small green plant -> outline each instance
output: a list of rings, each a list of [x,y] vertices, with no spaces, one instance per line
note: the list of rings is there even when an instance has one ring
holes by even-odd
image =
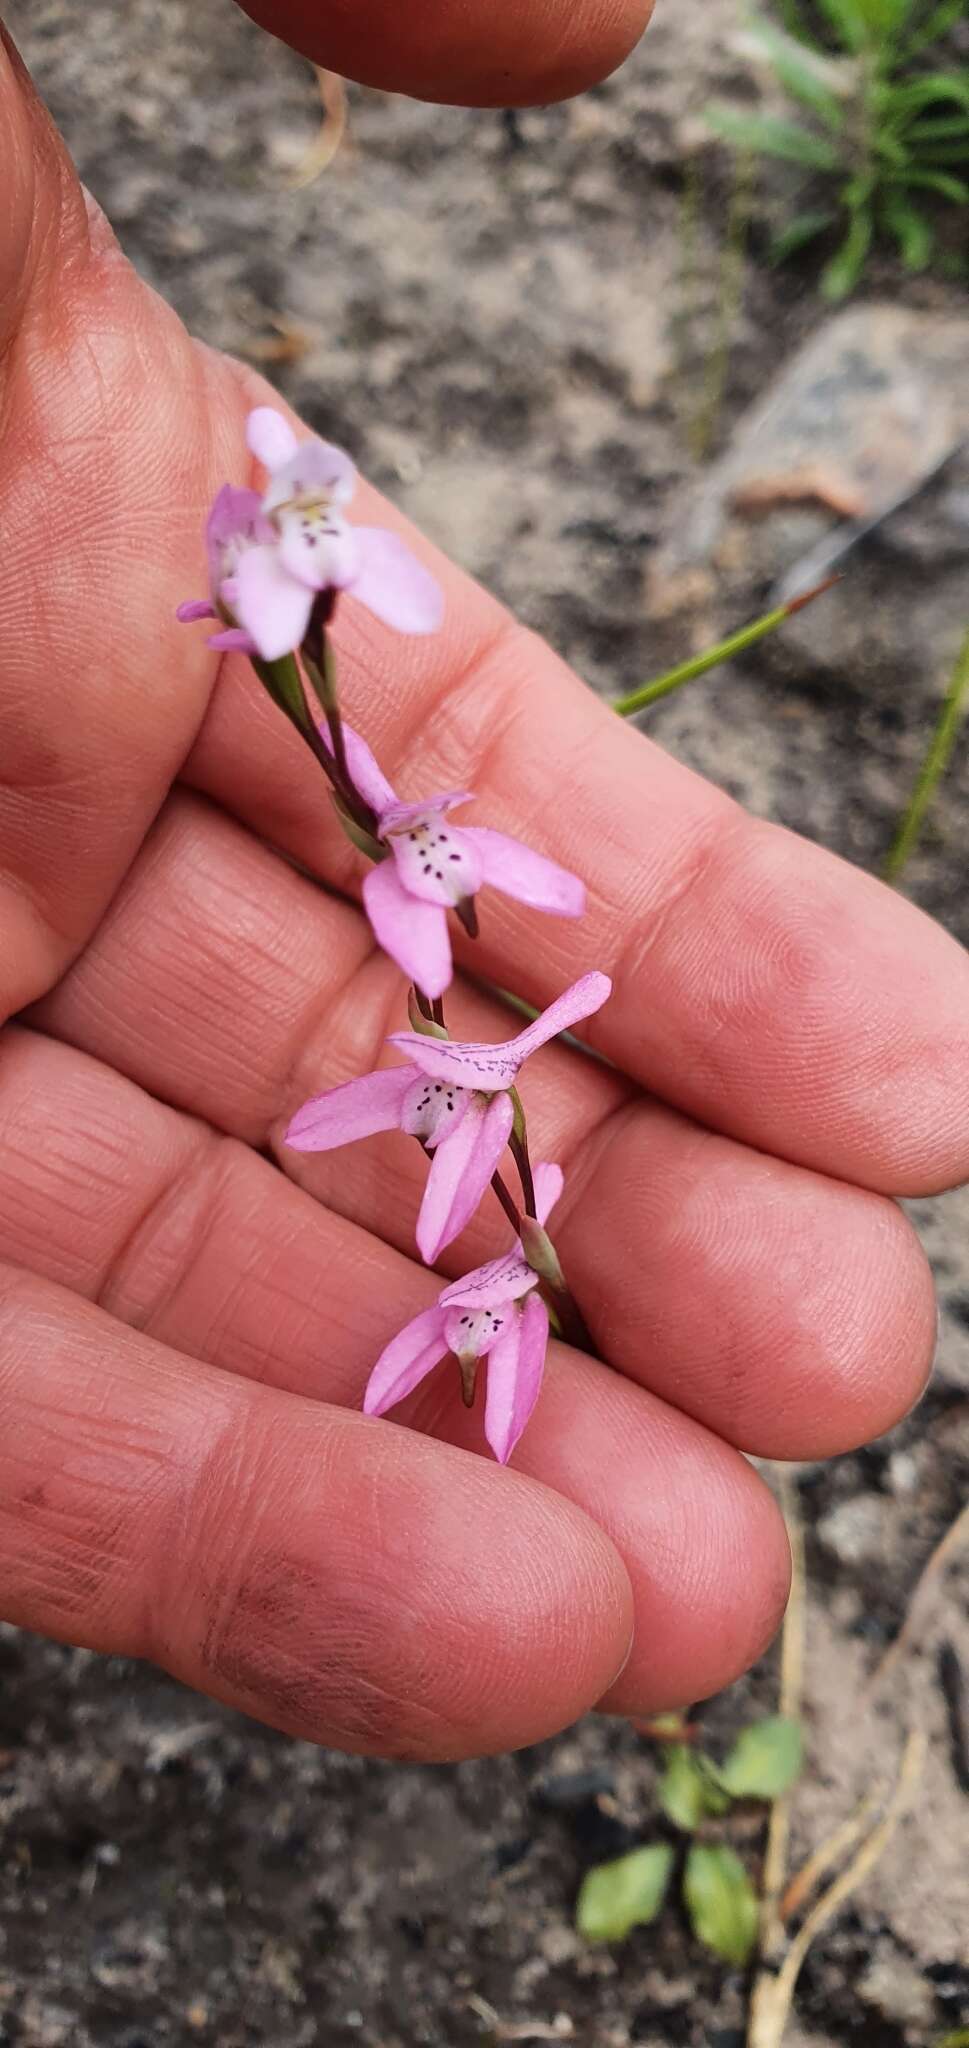
[[[797,1721],[776,1715],[745,1728],[721,1764],[690,1743],[668,1737],[689,1732],[675,1717],[652,1731],[669,1746],[657,1794],[667,1821],[676,1832],[673,1840],[657,1840],[587,1872],[579,1894],[576,1917],[577,1930],[590,1941],[623,1941],[634,1928],[656,1920],[676,1879],[695,1937],[726,1962],[742,1967],[749,1960],[756,1942],[759,1916],[758,1895],[745,1866],[728,1839],[731,1812],[737,1802],[776,1799],[792,1785],[802,1768],[802,1737]]]
[[[780,0],[783,27],[756,15],[748,30],[784,92],[805,111],[803,120],[716,104],[707,110],[712,127],[743,152],[790,161],[811,174],[818,197],[792,217],[774,238],[773,258],[782,260],[829,230],[840,229],[840,240],[822,275],[821,291],[835,301],[854,290],[876,238],[891,238],[908,270],[927,269],[936,251],[936,221],[931,210],[947,204],[965,208],[969,200],[969,67],[933,68],[945,64],[945,37],[966,14],[965,0],[814,0],[817,30],[804,15],[805,0]],[[825,32],[834,45],[834,53],[824,47]]]

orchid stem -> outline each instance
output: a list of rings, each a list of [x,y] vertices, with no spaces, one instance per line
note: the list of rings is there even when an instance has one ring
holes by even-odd
[[[833,574],[808,591],[784,603],[703,653],[682,663],[628,695],[613,701],[612,708],[621,717],[629,717],[676,690],[684,684],[742,653],[766,636],[841,580],[839,575]]]
[[[496,1171],[492,1178],[491,1185],[507,1218],[515,1232],[516,1236],[520,1235],[521,1225],[521,1218],[514,1200],[501,1175]]]
[[[541,1283],[541,1290],[558,1326],[562,1339],[573,1347],[584,1351],[593,1357],[597,1356],[592,1339],[578,1306],[567,1287],[553,1290],[549,1282]]]

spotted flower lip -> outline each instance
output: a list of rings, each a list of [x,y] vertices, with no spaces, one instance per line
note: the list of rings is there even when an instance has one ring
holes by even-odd
[[[377,1133],[398,1129],[421,1140],[432,1159],[418,1218],[417,1241],[422,1258],[431,1265],[468,1224],[485,1194],[511,1133],[514,1109],[508,1094],[488,1096],[424,1076],[414,1064],[369,1073],[308,1100],[294,1115],[283,1138],[290,1148],[306,1152],[327,1151]]]
[[[400,801],[361,735],[344,726],[348,763],[357,791],[376,813],[377,835],[392,856],[369,872],[363,884],[364,904],[377,941],[408,977],[432,1000],[443,994],[454,976],[447,912],[488,885],[531,907],[562,916],[579,917],[584,913],[586,892],[581,879],[511,836],[487,828],[452,825],[448,813],[473,800],[473,792],[462,790],[437,793],[415,802]],[[330,745],[326,728],[320,728],[325,744]]]
[[[325,588],[347,592],[384,623],[410,635],[436,632],[443,618],[443,596],[439,585],[397,535],[383,528],[349,524],[344,511],[356,489],[357,471],[346,452],[317,438],[300,443],[285,417],[270,407],[258,407],[248,416],[247,446],[270,474],[259,506],[272,531],[267,544],[248,550],[240,562],[234,611],[241,628],[250,635],[263,659],[274,660],[298,648],[305,637],[316,594]]]
[[[609,977],[595,970],[579,979],[519,1035],[503,1044],[465,1043],[422,1036],[416,1033],[394,1033],[388,1041],[408,1056],[430,1078],[465,1088],[492,1093],[514,1087],[524,1061],[536,1050],[578,1022],[596,1013],[610,997],[612,985]]]
[[[499,1462],[506,1464],[530,1419],[541,1388],[549,1330],[548,1310],[536,1291],[539,1277],[527,1265],[520,1242],[507,1254],[475,1270],[443,1290],[435,1305],[412,1320],[385,1348],[372,1371],[364,1397],[364,1413],[380,1417],[411,1393],[449,1351],[472,1376],[479,1360],[487,1358],[487,1387],[484,1424],[487,1441]],[[536,1207],[543,1226],[565,1185],[560,1167],[543,1162],[535,1168]]]

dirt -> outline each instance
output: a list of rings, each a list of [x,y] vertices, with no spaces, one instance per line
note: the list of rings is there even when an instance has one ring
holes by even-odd
[[[63,0],[8,0],[7,19],[133,260],[203,336],[261,363],[315,426],[347,442],[378,482],[604,690],[628,690],[701,637],[709,621],[650,615],[645,578],[697,467],[822,317],[810,266],[769,270],[755,206],[739,264],[725,227],[738,195],[698,116],[707,96],[741,86],[732,0],[671,0],[622,76],[576,104],[504,119],[350,91],[350,142],[308,190],[293,185],[319,120],[312,70],[262,36],[223,0],[72,7]],[[741,2048],[747,1987],[697,1950],[675,1910],[616,1952],[588,1948],[571,1931],[576,1888],[588,1864],[633,1844],[655,1823],[655,1760],[628,1728],[592,1720],[534,1752],[445,1770],[379,1766],[284,1741],[142,1668],[35,1641],[0,1629],[0,2043],[26,2048],[153,2048],[158,2044],[459,2048],[505,2039],[574,2041],[584,2048]],[[919,1572],[965,1498],[969,1471],[969,1199],[958,1195],[912,1206],[936,1266],[944,1317],[937,1375],[916,1416],[865,1452],[796,1474],[809,1539],[808,1771],[795,1803],[795,1860],[896,1770],[906,1729],[923,1725],[930,1752],[916,1807],[880,1866],[808,1957],[790,2048],[926,2048],[969,2016],[965,1936],[969,1769],[959,1730],[960,1671],[969,1675],[965,1558],[929,1594],[913,1650],[866,1719],[858,1706],[864,1680],[900,1624]],[[656,708],[653,735],[751,805],[873,867],[882,858],[942,688],[951,616],[900,664],[905,613],[924,584],[939,501],[928,491],[889,539],[876,534],[857,557],[858,588],[874,622],[870,660],[805,649],[721,671]],[[965,939],[969,934],[964,855],[969,749],[962,746],[905,886]],[[965,310],[960,287],[874,265],[864,291],[944,314]],[[774,1659],[703,1713],[713,1742],[776,1699]],[[711,607],[738,624],[766,594],[754,549]]]

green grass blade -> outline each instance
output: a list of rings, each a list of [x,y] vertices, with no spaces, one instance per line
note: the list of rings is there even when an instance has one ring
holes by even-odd
[[[909,204],[901,194],[889,193],[882,199],[881,214],[885,227],[897,242],[903,262],[908,270],[920,272],[929,266],[935,244],[935,235],[931,225],[917,207]]]
[[[836,301],[849,295],[858,282],[871,246],[874,225],[871,212],[867,209],[855,211],[843,242],[822,275],[821,290],[825,297]]]
[[[965,0],[940,0],[940,4],[934,8],[922,23],[906,40],[905,55],[910,57],[940,40],[963,18],[965,11]]]
[[[767,56],[778,79],[789,93],[807,107],[833,132],[840,133],[845,125],[845,107],[825,80],[824,71],[832,68],[804,45],[767,21],[755,16],[749,27],[750,34]]]
[[[833,212],[820,210],[799,213],[772,240],[770,247],[770,258],[773,263],[779,264],[801,249],[818,235],[833,225],[837,217]]]
[[[885,180],[888,185],[912,186],[933,191],[961,206],[969,202],[969,183],[941,170],[930,170],[917,167],[909,167],[904,171],[891,175]]]
[[[869,30],[864,11],[857,0],[819,0],[820,8],[843,47],[853,54],[861,52],[869,41]]]
[[[629,717],[676,690],[684,684],[747,650],[832,587],[841,579],[834,574],[808,591],[778,607],[701,654],[686,661],[626,696],[613,701],[612,708],[622,717]]]
[[[926,816],[949,762],[969,701],[969,633],[967,633],[955,665],[941,710],[911,797],[901,820],[885,862],[884,875],[887,880],[897,881],[916,845]]]
[[[798,123],[767,115],[746,114],[724,105],[714,104],[706,110],[706,120],[717,134],[741,148],[795,162],[807,167],[830,172],[838,169],[840,160],[838,151],[833,143]]]

